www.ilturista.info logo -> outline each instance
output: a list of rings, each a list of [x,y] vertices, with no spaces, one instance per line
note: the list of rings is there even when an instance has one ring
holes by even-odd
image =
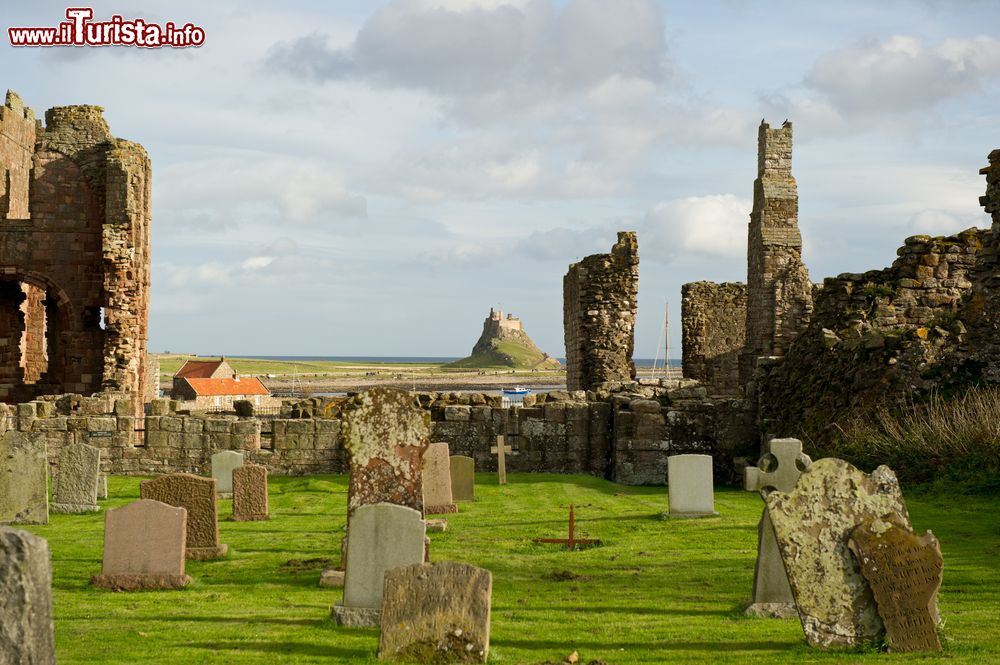
[[[128,20],[119,15],[114,15],[107,21],[91,21],[94,9],[87,7],[66,8],[65,15],[68,20],[55,27],[8,27],[9,43],[15,47],[94,46],[134,46],[146,48],[175,48],[200,47],[205,41],[205,29],[189,22],[181,26],[169,21],[162,25],[147,22],[139,18]]]

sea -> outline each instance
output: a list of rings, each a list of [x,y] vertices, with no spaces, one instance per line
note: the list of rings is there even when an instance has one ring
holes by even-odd
[[[287,361],[336,361],[362,363],[412,364],[446,363],[458,360],[461,357],[420,357],[398,356],[269,356],[265,355],[239,356],[228,356],[234,358],[251,358],[264,360]],[[654,368],[654,359],[646,358],[633,359],[637,368]],[[681,359],[672,358],[669,364],[670,368],[681,368]],[[662,367],[664,363],[663,359],[655,359],[655,367]],[[562,364],[566,364],[566,358],[557,358]]]

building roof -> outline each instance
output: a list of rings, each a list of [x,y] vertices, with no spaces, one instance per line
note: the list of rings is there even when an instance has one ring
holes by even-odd
[[[226,378],[183,378],[191,386],[197,396],[234,395],[270,395],[268,390],[257,377],[253,377],[240,379]]]
[[[210,378],[212,374],[225,362],[224,358],[216,361],[202,361],[188,360],[174,375],[175,378]]]

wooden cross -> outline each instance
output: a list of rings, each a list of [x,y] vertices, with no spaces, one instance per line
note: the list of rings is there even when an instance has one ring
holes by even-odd
[[[537,538],[533,539],[533,542],[543,543],[566,544],[568,549],[572,550],[577,545],[592,545],[601,543],[600,539],[579,539],[575,537],[575,526],[574,507],[571,503],[569,515],[569,539]]]
[[[491,453],[497,454],[498,472],[498,484],[502,485],[506,484],[506,463],[505,459],[506,453],[514,454],[511,446],[504,443],[505,439],[504,435],[497,435],[497,445],[490,448]]]

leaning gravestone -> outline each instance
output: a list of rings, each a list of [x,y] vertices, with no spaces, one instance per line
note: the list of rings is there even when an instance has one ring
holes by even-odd
[[[807,641],[811,646],[830,647],[845,647],[880,638],[885,631],[870,588],[862,575],[857,561],[848,548],[848,539],[855,526],[875,518],[890,519],[909,529],[909,519],[896,476],[888,467],[880,466],[869,476],[843,460],[828,458],[814,462],[801,476],[791,493],[773,491],[765,499]]]
[[[702,517],[719,515],[714,509],[714,494],[711,455],[684,454],[668,456],[668,473],[669,517]]]
[[[23,524],[48,524],[48,467],[45,441],[38,435],[12,430],[5,433],[0,440],[0,524],[8,523]]]
[[[333,607],[332,615],[338,624],[346,626],[378,626],[382,602],[385,571],[398,567],[424,562],[425,525],[419,512],[411,508],[389,503],[358,506],[349,525],[343,602]]]
[[[454,513],[458,511],[453,498],[448,444],[443,442],[429,444],[423,457],[422,481],[424,510],[425,514],[441,514]]]
[[[28,532],[0,527],[0,664],[52,665],[56,663],[53,625],[50,556],[47,541]]]
[[[229,546],[219,543],[216,494],[216,481],[187,473],[175,473],[140,482],[140,495],[142,499],[149,499],[187,509],[186,558],[198,560],[210,559],[225,555]]]
[[[489,643],[492,578],[490,571],[467,564],[452,562],[418,564],[395,568],[386,572],[380,625],[381,629],[378,658],[385,661],[485,663],[488,657]]]
[[[102,573],[91,580],[98,587],[119,591],[180,588],[187,585],[192,579],[185,574],[186,509],[148,499],[142,499],[122,507],[105,511],[104,547]]]
[[[794,600],[775,537],[772,523],[765,503],[758,529],[758,551],[753,586],[753,601],[745,613],[751,616],[786,618],[797,616]],[[759,491],[763,500],[772,491],[791,492],[800,475],[811,463],[811,459],[802,452],[802,442],[796,439],[782,439],[772,439],[767,445],[767,454],[761,457],[757,467],[746,467],[744,471],[744,483],[746,491]]]
[[[905,526],[876,519],[854,527],[848,544],[861,566],[861,571],[871,587],[886,630],[886,641],[891,652],[942,651],[936,628],[938,618],[936,600],[942,579],[943,561],[938,541],[930,531],[921,537]]]
[[[475,462],[472,457],[455,455],[451,457],[449,463],[452,487],[453,500],[457,502],[462,501],[474,501]]]
[[[244,464],[244,455],[238,451],[226,450],[212,455],[211,462],[212,477],[216,480],[217,485],[216,488],[219,495],[226,498],[230,497],[233,491],[233,484],[232,475],[234,470]]]
[[[253,464],[246,464],[233,470],[232,476],[233,486],[233,507],[232,520],[237,521],[261,521],[269,519],[268,489],[268,477],[267,468],[261,465]]]
[[[59,473],[55,480],[51,511],[57,513],[76,513],[97,512],[98,486],[100,474],[100,449],[83,443],[68,443],[63,445],[59,458]]]

